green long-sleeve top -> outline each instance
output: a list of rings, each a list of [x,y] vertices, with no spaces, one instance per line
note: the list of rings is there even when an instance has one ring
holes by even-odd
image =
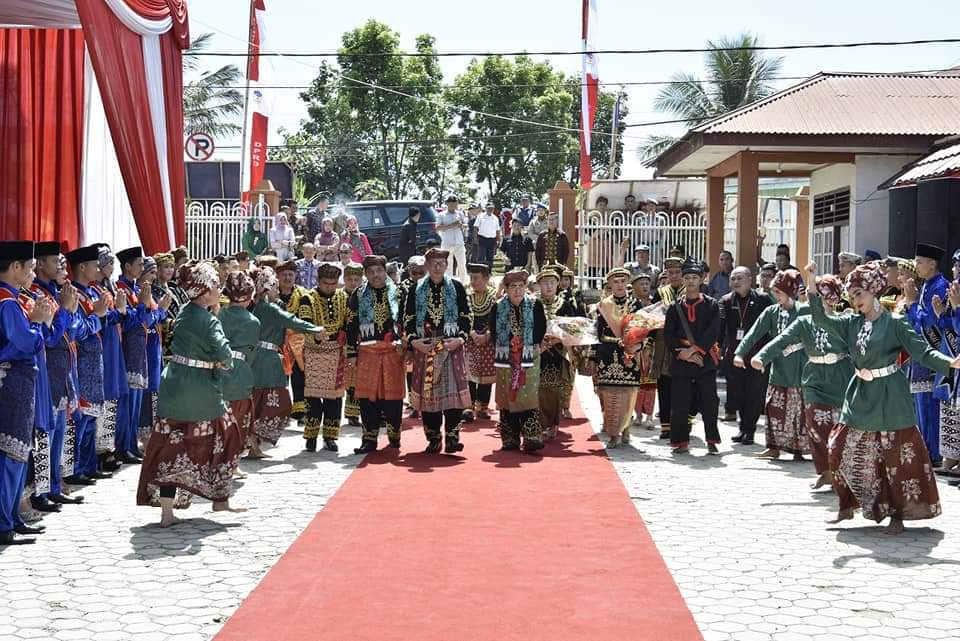
[[[255,216],[248,219],[246,230],[243,236],[242,241],[243,249],[247,251],[251,259],[261,255],[269,248],[268,236],[265,229],[256,229],[255,227],[259,222]]]
[[[916,333],[904,316],[883,312],[876,321],[868,322],[861,314],[837,316],[827,315],[819,296],[811,292],[809,296],[811,315],[815,324],[830,334],[845,341],[853,366],[858,369],[881,369],[895,364],[902,349],[906,349],[913,359],[930,368],[942,373],[950,371],[951,359],[929,347],[925,340]],[[890,431],[914,427],[918,422],[914,401],[909,389],[909,383],[904,371],[900,370],[890,375],[867,381],[855,375],[846,387],[840,422],[863,431]]]
[[[251,364],[254,380],[254,388],[265,389],[287,386],[287,378],[283,370],[282,359],[279,351],[259,345],[260,341],[270,343],[279,347],[283,345],[287,329],[303,333],[320,331],[318,327],[285,311],[275,304],[260,300],[253,309],[253,314],[260,322],[260,332],[257,346]]]
[[[184,421],[195,422],[212,420],[223,415],[227,408],[222,395],[222,369],[203,369],[169,361],[161,376],[157,405],[157,417]],[[232,360],[231,350],[219,320],[203,307],[190,303],[181,309],[174,323],[174,336],[171,346],[171,353],[193,360],[217,363],[226,368],[230,367]]]
[[[764,337],[776,338],[799,316],[809,314],[809,307],[795,304],[790,310],[784,310],[780,305],[776,304],[765,308],[735,350],[735,355],[745,359],[755,344]],[[785,341],[780,350],[771,355],[769,378],[769,384],[784,387],[801,387],[803,367],[807,360],[800,337],[796,337],[789,342]]]
[[[222,309],[219,316],[225,335],[232,351],[243,355],[244,359],[234,357],[232,369],[223,375],[223,396],[226,401],[243,400],[251,398],[254,382],[254,378],[251,363],[260,335],[260,321],[244,307],[229,306]]]
[[[816,326],[810,315],[801,315],[796,318],[782,333],[762,348],[756,356],[766,365],[781,355],[784,348],[795,343],[799,339],[809,360],[803,365],[801,384],[804,403],[829,406],[838,408],[842,406],[846,387],[855,372],[848,355],[845,341]],[[829,354],[839,354],[842,359],[832,364],[810,362],[809,357],[821,357]]]

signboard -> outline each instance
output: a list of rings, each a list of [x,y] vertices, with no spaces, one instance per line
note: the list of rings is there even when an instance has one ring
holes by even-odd
[[[187,139],[185,145],[185,151],[187,155],[191,160],[200,161],[205,161],[210,159],[214,153],[215,147],[213,139],[209,134],[203,133],[193,133]]]

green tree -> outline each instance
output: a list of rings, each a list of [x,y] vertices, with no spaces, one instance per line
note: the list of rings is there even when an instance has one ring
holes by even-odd
[[[460,130],[453,141],[460,173],[472,175],[499,207],[516,201],[521,192],[544,193],[566,171],[570,157],[578,144],[575,132],[491,117],[483,114],[499,114],[530,122],[568,125],[574,97],[564,83],[564,77],[547,62],[535,62],[525,55],[512,60],[499,56],[492,56],[479,60],[473,60],[445,94],[448,103],[460,110],[457,124]]]
[[[244,97],[241,91],[233,87],[243,80],[243,74],[236,65],[226,65],[214,71],[202,73],[199,78],[184,84],[184,128],[187,135],[200,132],[208,133],[213,136],[226,136],[241,132],[241,126],[238,122],[243,110]],[[198,57],[194,54],[207,48],[213,33],[204,33],[192,40],[190,49],[183,54],[183,65],[185,70],[195,72],[199,69]]]
[[[693,74],[682,72],[675,74],[671,83],[662,88],[654,100],[654,110],[670,113],[681,119],[687,119],[691,127],[768,96],[775,91],[773,81],[782,68],[783,58],[766,56],[755,50],[723,50],[733,48],[754,47],[759,45],[759,37],[747,33],[731,38],[724,38],[716,42],[708,41],[707,46],[710,50],[705,55],[706,80],[701,81]],[[675,142],[676,138],[668,136],[650,136],[639,152],[642,159],[650,162]]]
[[[624,155],[623,135],[626,130],[626,118],[629,112],[627,95],[624,91],[610,92],[599,90],[591,146],[591,163],[594,178],[615,178],[619,177]],[[571,112],[572,127],[579,128],[580,124],[582,97],[580,76],[576,76],[568,80],[568,89],[575,100]],[[620,118],[615,138],[617,152],[613,175],[610,175],[610,160],[613,138],[610,134],[613,122],[613,113],[618,94],[621,96]],[[565,178],[570,185],[580,184],[579,136],[578,145],[568,161],[569,167]]]
[[[304,120],[299,131],[285,136],[286,148],[275,155],[294,164],[308,186],[353,193],[355,186],[371,179],[380,180],[390,198],[401,198],[438,182],[437,176],[449,159],[450,150],[446,140],[452,119],[441,100],[442,73],[435,54],[434,37],[424,34],[416,37],[416,51],[428,55],[413,57],[368,54],[400,53],[400,35],[386,25],[371,19],[366,24],[343,35],[338,57],[338,70],[324,62],[310,89],[300,95],[308,107],[308,119]],[[399,88],[396,93],[387,89],[376,89],[370,85]]]

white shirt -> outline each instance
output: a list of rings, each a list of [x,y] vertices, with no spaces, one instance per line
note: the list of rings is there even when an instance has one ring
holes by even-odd
[[[476,217],[475,226],[478,236],[488,238],[496,238],[500,228],[500,219],[494,214],[490,214],[483,212]]]
[[[437,216],[437,222],[438,226],[456,224],[456,227],[437,231],[441,240],[441,246],[445,247],[464,246],[464,241],[462,225],[464,224],[465,217],[464,212],[459,210],[454,212],[445,211]]]
[[[275,252],[280,261],[284,261],[288,260],[294,256],[295,235],[292,227],[288,225],[282,229],[277,226],[272,227],[269,231],[268,235],[270,246]]]

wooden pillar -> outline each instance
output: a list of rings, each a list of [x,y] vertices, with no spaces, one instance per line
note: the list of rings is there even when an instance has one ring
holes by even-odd
[[[809,187],[802,187],[792,199],[797,203],[796,230],[796,247],[794,253],[794,263],[797,267],[802,269],[810,259],[810,247],[809,247],[811,232]]]
[[[280,198],[281,194],[274,186],[270,180],[266,179],[262,179],[250,193],[250,200],[251,206],[259,201],[258,197],[262,194],[272,216],[279,212],[280,206]]]
[[[574,250],[577,240],[577,214],[576,191],[569,186],[566,182],[561,180],[556,183],[553,188],[548,191],[548,206],[550,212],[556,212],[561,214],[561,229],[566,235],[570,244],[570,254],[568,260],[568,265],[574,261]]]
[[[725,178],[721,176],[709,176],[707,187],[707,230],[706,255],[703,259],[711,266],[711,272],[715,273],[719,268],[718,264],[713,261],[718,261],[719,253],[724,247],[724,188]]]
[[[738,198],[737,241],[735,263],[755,269],[757,258],[756,246],[758,223],[759,168],[756,153],[744,150],[737,155],[739,161],[737,174]]]

